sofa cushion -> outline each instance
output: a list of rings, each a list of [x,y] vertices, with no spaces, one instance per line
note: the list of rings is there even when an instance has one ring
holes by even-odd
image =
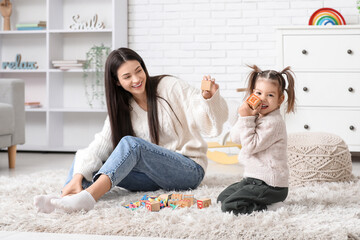
[[[11,143],[12,139],[12,135],[0,135],[0,148],[8,147],[12,145]]]
[[[10,135],[14,133],[14,110],[12,106],[8,104],[2,103],[0,103],[0,123],[1,121],[0,128],[0,136],[3,135]]]

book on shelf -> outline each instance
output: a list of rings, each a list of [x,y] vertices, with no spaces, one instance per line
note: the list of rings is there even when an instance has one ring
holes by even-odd
[[[52,61],[53,67],[61,70],[78,69],[82,69],[85,62],[85,60],[80,60],[74,59],[76,60],[54,60]]]
[[[41,27],[46,28],[46,21],[40,21],[37,23],[20,23],[16,24],[16,28],[26,28]]]
[[[17,30],[21,30],[19,31],[26,30],[45,30],[45,27],[17,27]]]
[[[54,60],[53,59],[52,64],[82,64],[86,62],[86,60]]]
[[[61,70],[65,70],[74,69],[82,69],[82,66],[63,66],[58,68]]]
[[[75,59],[76,60],[53,60],[52,63],[54,68],[57,68],[61,70],[78,69],[82,69],[84,64],[87,61],[83,60],[79,60]]]
[[[52,65],[56,68],[57,67],[64,67],[68,66],[73,67],[82,67],[83,65],[83,63],[56,63],[58,64],[54,64]]]
[[[40,108],[43,106],[39,103],[41,102],[25,102],[25,107],[26,109],[33,108]]]

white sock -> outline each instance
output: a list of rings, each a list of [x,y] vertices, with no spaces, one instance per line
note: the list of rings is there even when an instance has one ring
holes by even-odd
[[[85,190],[81,191],[81,192],[74,195],[68,196],[58,199],[52,199],[51,202],[55,207],[55,208],[64,210],[69,213],[82,210],[88,211],[92,209],[93,209],[94,206],[96,202],[95,200],[90,193]]]
[[[46,213],[50,213],[54,211],[55,210],[55,206],[51,203],[51,199],[59,199],[60,197],[61,196],[51,195],[38,195],[34,197],[34,204],[37,209],[38,212]]]
[[[267,206],[267,210],[271,211],[275,211],[280,208],[284,207],[286,205],[282,202],[278,202],[268,205]]]

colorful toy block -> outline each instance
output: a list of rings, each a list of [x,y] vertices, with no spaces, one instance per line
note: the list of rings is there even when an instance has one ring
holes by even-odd
[[[171,197],[171,199],[175,199],[179,200],[183,199],[183,194],[172,194]]]
[[[206,208],[210,206],[211,204],[211,200],[212,199],[209,198],[205,199],[197,200],[197,207],[200,209]]]
[[[169,207],[172,203],[172,205],[177,205],[179,201],[178,199],[169,199],[168,202]]]
[[[178,207],[191,207],[196,200],[192,194],[181,194],[178,193],[174,194],[164,194],[157,196],[149,196],[145,195],[138,201],[129,203],[129,204],[123,206],[132,210],[136,210],[143,207],[147,209],[152,212],[157,212],[166,207],[174,209]],[[203,208],[208,207],[211,203],[211,199],[202,199],[197,201],[198,208]]]
[[[160,202],[155,201],[151,202],[149,201],[147,202],[146,203],[146,207],[149,211],[154,212],[160,211]]]
[[[193,206],[192,205],[191,200],[189,199],[183,199],[179,201],[177,205],[182,208],[189,207]]]
[[[204,80],[202,80],[201,85],[201,90],[207,91],[211,91],[210,90],[212,86],[212,81]]]
[[[194,195],[183,195],[183,199],[186,200],[187,198],[190,202],[192,206],[195,202],[195,200]]]
[[[261,99],[253,93],[254,94],[252,94],[247,98],[246,102],[249,104],[250,108],[252,108],[254,111],[261,103]]]

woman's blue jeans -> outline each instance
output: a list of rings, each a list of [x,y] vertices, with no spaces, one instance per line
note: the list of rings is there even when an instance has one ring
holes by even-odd
[[[169,150],[139,138],[131,136],[126,136],[122,138],[117,146],[98,172],[94,172],[92,183],[83,178],[83,188],[85,189],[95,182],[98,177],[102,174],[107,175],[110,179],[113,187],[117,186],[132,191],[154,191],[159,189],[172,190],[182,190],[195,189],[201,182],[204,177],[204,171],[202,167],[191,159],[181,154]],[[66,181],[65,185],[72,180],[74,163],[73,163]]]

